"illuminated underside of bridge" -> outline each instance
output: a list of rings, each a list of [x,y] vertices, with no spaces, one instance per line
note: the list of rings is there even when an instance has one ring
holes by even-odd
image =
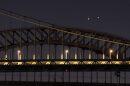
[[[28,27],[24,27],[14,28],[10,30],[6,30],[0,31],[0,72],[44,72],[44,71],[53,72],[57,72],[62,71],[64,76],[64,72],[69,72],[69,73],[73,71],[77,72],[81,72],[90,71],[92,74],[92,71],[104,71],[105,73],[105,81],[106,79],[106,71],[114,71],[118,73],[116,75],[118,79],[119,77],[119,82],[115,82],[118,83],[120,82],[120,74],[119,76],[120,71],[126,72],[130,71],[130,40],[119,37],[104,33],[88,30],[82,30],[80,29],[63,27],[44,22],[28,17],[20,15],[17,14],[6,10],[0,9],[0,14],[1,14],[29,23],[30,23],[34,26]],[[124,83],[126,83],[126,73],[124,73]],[[114,85],[116,84],[111,82],[112,83],[106,83],[109,84]],[[96,83],[91,83],[92,86]],[[97,81],[96,85],[98,83],[98,79],[97,77]],[[102,86],[105,83],[101,83]],[[12,73],[12,77],[13,77],[13,73]],[[89,81],[88,84],[90,84]]]

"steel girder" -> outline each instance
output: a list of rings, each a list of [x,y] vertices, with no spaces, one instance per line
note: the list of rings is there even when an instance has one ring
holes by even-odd
[[[98,54],[102,54],[103,53],[103,49],[105,49],[104,55],[109,56],[109,52],[108,52],[110,48],[115,48],[113,47],[118,46],[118,48],[114,50],[115,52],[119,51],[120,53],[120,57],[119,55],[120,59],[125,51],[126,52],[129,48],[130,47],[124,44],[129,44],[130,41],[125,39],[113,36],[106,34],[90,31],[81,30],[77,29],[73,29],[67,28],[68,29],[62,28],[60,28],[65,30],[69,32],[70,32],[70,33],[59,31],[53,29],[53,30],[46,28],[37,27],[33,28],[25,28],[9,30],[4,31],[0,31],[0,51],[2,51],[13,48],[18,47],[20,47],[20,43],[22,48],[23,46],[28,45],[33,45],[35,41],[36,44],[46,44],[63,45],[73,47],[78,47],[82,49],[89,50],[90,50]],[[97,40],[100,39],[108,40],[109,41]],[[113,58],[115,58],[117,56],[113,54]],[[76,34],[72,34],[71,34],[72,31],[74,33]],[[122,46],[121,44],[117,44],[120,43],[122,43]],[[81,34],[79,35],[75,35],[77,34]],[[114,43],[117,42],[119,42],[118,43]],[[83,37],[86,36],[88,37]],[[90,38],[93,37],[95,38]],[[85,36],[82,36],[83,35]]]

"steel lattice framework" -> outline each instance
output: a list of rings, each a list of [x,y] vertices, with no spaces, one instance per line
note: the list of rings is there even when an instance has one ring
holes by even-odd
[[[6,30],[0,31],[0,72],[24,72],[29,71],[33,72],[50,71],[57,72],[55,71],[61,72],[62,71],[66,72],[75,71],[116,71],[117,73],[121,71],[130,71],[130,54],[129,56],[130,48],[130,40],[119,37],[104,33],[88,30],[83,30],[75,28],[71,28],[63,27],[45,22],[40,21],[32,18],[20,15],[17,14],[6,10],[0,9],[0,14],[4,14],[4,15],[30,23],[35,25],[36,26],[25,28],[17,28],[9,30]]]
[[[71,47],[76,47],[82,49],[82,55],[84,54],[83,51],[87,50],[88,51],[92,53],[101,54],[101,55],[104,54],[107,58],[105,59],[110,60],[109,56],[110,50],[111,49],[113,49],[112,60],[128,60],[129,58],[129,56],[126,56],[127,50],[129,50],[129,40],[127,40],[117,37],[113,37],[109,35],[102,34],[94,32],[78,30],[79,29],[72,29],[66,28],[68,29],[60,28],[65,31],[70,32],[70,33],[63,32],[55,30],[53,30],[46,28],[38,27],[34,27],[36,28],[27,28],[17,29],[2,31],[0,31],[0,36],[1,40],[0,45],[0,51],[6,51],[10,49],[17,48],[22,49],[22,47],[27,46],[35,45],[33,46],[40,45],[61,45]],[[95,60],[101,60],[104,58],[98,58],[92,57],[91,59]],[[83,55],[82,58],[82,59],[86,59],[91,60],[89,59],[91,58],[85,58]],[[102,41],[97,39],[101,39],[107,40],[109,41]],[[55,57],[55,59],[59,59],[61,58]],[[82,35],[87,36],[89,37],[83,37]],[[118,53],[118,59],[117,58],[117,51]],[[16,58],[14,59],[9,59],[12,60],[16,60]],[[74,33],[76,33],[74,34],[71,34],[71,32]],[[76,35],[75,34],[79,34],[81,35]],[[92,39],[95,37],[96,39]],[[69,59],[73,59],[75,58],[71,58]],[[77,59],[79,59],[78,57]]]

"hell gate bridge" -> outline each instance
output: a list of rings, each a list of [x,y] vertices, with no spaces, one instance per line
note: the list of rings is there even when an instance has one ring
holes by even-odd
[[[84,30],[76,28],[72,28],[64,27],[52,24],[47,22],[43,22],[39,20],[12,12],[2,9],[0,9],[1,18],[5,17],[9,18],[9,19],[5,19],[8,23],[5,25],[4,30],[0,31],[0,84],[3,86],[24,86],[28,85],[33,86],[53,86],[51,85],[60,86],[104,86],[102,85],[111,86],[125,86],[130,85],[130,40],[120,37],[105,33],[89,30]],[[31,25],[29,26],[22,23],[16,22],[18,21],[23,22]],[[14,19],[13,21],[10,19]]]

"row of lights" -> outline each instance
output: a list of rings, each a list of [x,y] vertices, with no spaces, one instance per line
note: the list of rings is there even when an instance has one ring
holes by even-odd
[[[18,60],[21,60],[21,50],[18,50],[17,53],[18,56]],[[69,51],[68,49],[66,50],[65,51],[65,59],[68,59],[68,55]],[[109,51],[110,57],[110,59],[112,59],[112,55],[113,51],[111,48]],[[33,60],[37,59],[36,58],[35,54],[33,54]],[[50,57],[50,56],[51,55],[47,54],[47,59],[51,58]],[[75,59],[77,59],[77,54],[75,52]],[[7,60],[7,53],[5,56],[5,60]],[[105,56],[103,52],[103,59],[105,59]],[[63,59],[63,54],[61,54],[61,59]],[[91,59],[91,54],[89,54],[89,59]],[[117,55],[117,60],[118,58],[118,53]]]
[[[112,55],[113,51],[112,49],[109,50],[110,58],[111,59],[112,59]],[[70,50],[65,50],[66,55],[66,59],[67,59],[69,51]],[[91,54],[89,52],[89,59],[91,59]],[[77,54],[75,54],[75,59],[77,59]],[[103,53],[103,59],[105,59],[105,55]],[[118,58],[118,53],[117,55],[117,60]]]
[[[110,59],[112,59],[112,55],[113,51],[111,48],[109,51],[110,57],[109,55]],[[68,57],[69,50],[65,50],[66,55],[65,53],[66,56],[66,60]],[[91,59],[91,54],[89,52],[89,59]],[[103,52],[103,59],[105,59],[105,56]],[[75,59],[77,59],[77,54],[75,54]],[[117,55],[117,60],[118,58],[118,53]],[[62,53],[62,57],[63,59],[63,55]]]

